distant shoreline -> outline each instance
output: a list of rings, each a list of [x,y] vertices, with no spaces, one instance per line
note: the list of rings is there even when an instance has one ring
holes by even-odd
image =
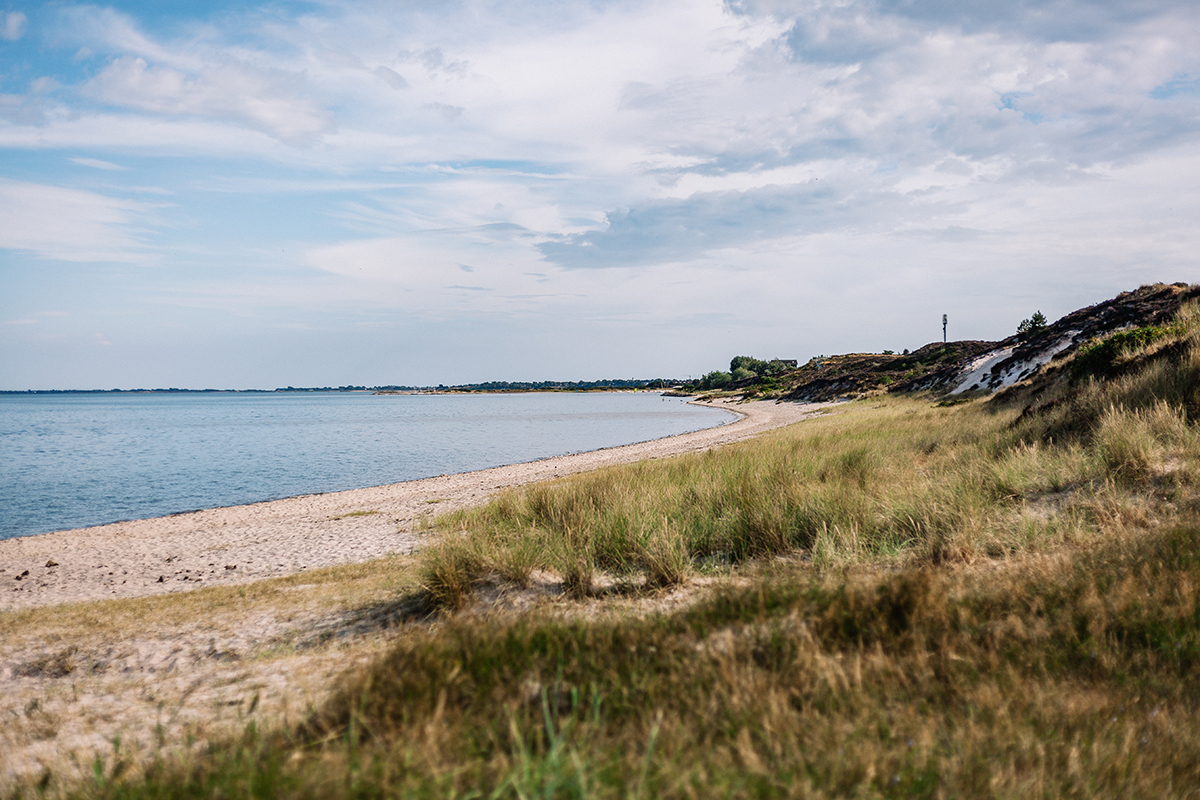
[[[0,578],[7,578],[11,588],[0,596],[0,611],[84,601],[177,592],[217,585],[239,584],[324,567],[414,552],[428,539],[424,525],[433,515],[482,504],[498,491],[608,466],[705,450],[809,418],[830,404],[705,402],[701,405],[726,410],[743,418],[729,423],[655,440],[474,471],[359,489],[301,496],[0,540]]]
[[[489,382],[477,384],[445,385],[419,387],[390,385],[372,386],[312,387],[283,387],[272,389],[224,389],[206,388],[200,389],[180,388],[46,389],[0,390],[0,396],[124,394],[268,394],[313,393],[354,393],[379,395],[396,394],[463,394],[573,392],[663,391],[678,388],[682,381],[644,380],[619,381],[613,380],[569,382]]]

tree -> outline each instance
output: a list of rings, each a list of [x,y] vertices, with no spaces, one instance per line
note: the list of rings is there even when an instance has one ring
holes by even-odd
[[[1022,338],[1028,338],[1038,333],[1047,327],[1047,319],[1039,309],[1032,317],[1024,320],[1018,325],[1017,334]]]
[[[780,359],[773,359],[766,361],[749,356],[735,356],[730,363],[730,371],[737,380],[739,375],[744,377],[749,376],[765,377],[782,373],[792,368],[790,364]]]
[[[705,375],[700,382],[700,388],[705,390],[712,389],[718,389],[728,384],[732,379],[730,373],[719,371],[714,371]]]
[[[752,370],[746,367],[739,366],[732,371],[732,379],[735,381],[742,381],[757,378],[758,374]]]
[[[730,363],[730,373],[736,373],[740,370],[747,370],[756,375],[760,375],[764,373],[767,367],[767,363],[751,356],[735,356]]]

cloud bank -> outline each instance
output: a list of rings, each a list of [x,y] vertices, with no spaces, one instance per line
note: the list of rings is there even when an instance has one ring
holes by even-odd
[[[129,263],[126,291],[155,320],[179,303],[236,316],[315,376],[326,368],[281,330],[315,326],[349,341],[366,329],[411,340],[411,326],[461,325],[480,337],[469,347],[444,336],[450,357],[381,357],[379,381],[578,377],[631,369],[655,375],[701,371],[741,351],[780,356],[891,346],[949,310],[971,327],[963,335],[999,337],[1036,305],[1062,313],[1148,279],[1192,279],[1200,102],[1200,10],[1185,2],[915,3],[902,0],[500,4],[462,1],[422,7],[348,3],[245,5],[169,14],[142,4],[21,6],[0,16],[0,146],[6,154],[0,198],[15,214],[0,240],[10,275],[26,260]],[[44,292],[28,276],[12,285],[10,318],[30,318]],[[582,336],[581,352],[531,341],[565,342]],[[200,319],[179,337],[214,335]],[[2,346],[16,356],[29,344],[10,336]],[[166,193],[173,205],[152,205],[147,198]]]

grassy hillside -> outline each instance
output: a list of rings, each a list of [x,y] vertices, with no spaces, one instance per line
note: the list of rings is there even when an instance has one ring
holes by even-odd
[[[444,520],[442,525],[462,531],[425,554],[425,585],[434,604],[456,608],[482,579],[524,584],[535,569],[561,574],[570,593],[585,595],[599,571],[628,589],[668,587],[709,566],[802,551],[813,565],[888,563],[912,568],[1037,550],[1087,538],[1113,502],[1170,508],[1173,498],[1187,496],[1200,437],[1191,421],[1200,418],[1199,312],[1188,304],[1166,326],[1125,330],[1063,360],[1036,383],[972,404],[936,402],[927,397],[884,396],[838,409],[826,417],[752,442],[693,457],[607,470],[509,493],[488,506]]]
[[[113,778],[120,759],[96,762],[94,781],[81,789],[46,780],[46,791],[92,797],[964,797],[1191,796],[1200,789],[1200,429],[1200,318],[1187,306],[1152,336],[1128,336],[1097,357],[1073,353],[1037,382],[996,397],[946,405],[929,396],[885,396],[836,407],[822,417],[719,451],[601,471],[510,492],[484,508],[439,520],[443,539],[421,556],[419,586],[398,586],[412,620],[387,653],[342,678],[331,700],[294,727],[264,731],[254,726],[203,753],[172,754]]]
[[[731,361],[731,372],[714,371],[685,387],[690,391],[755,398],[780,398],[809,401],[862,398],[886,393],[910,394],[921,391],[941,393],[953,390],[991,355],[987,375],[979,377],[975,385],[986,392],[1031,377],[1036,379],[1047,363],[1052,368],[1072,359],[1077,352],[1114,338],[1106,347],[1122,345],[1127,337],[1168,327],[1180,310],[1200,298],[1200,284],[1149,284],[1100,303],[1080,309],[1048,325],[1040,312],[1019,324],[1017,333],[997,342],[971,340],[930,343],[914,351],[847,354],[815,357],[803,364],[778,360],[766,362],[740,355]]]

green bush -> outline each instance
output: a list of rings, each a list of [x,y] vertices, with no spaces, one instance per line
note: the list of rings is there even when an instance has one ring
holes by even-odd
[[[738,367],[732,371],[732,379],[735,381],[740,381],[757,378],[757,373],[745,367]]]
[[[1079,349],[1072,364],[1073,373],[1076,378],[1092,375],[1101,377],[1110,375],[1122,357],[1147,346],[1170,335],[1180,332],[1176,326],[1145,326],[1116,332],[1104,339],[1096,339]]]
[[[735,356],[730,363],[730,372],[735,373],[741,370],[745,370],[755,375],[764,374],[768,368],[768,362],[763,361],[750,356]]]
[[[729,372],[713,371],[704,376],[700,382],[699,387],[704,390],[718,389],[724,387],[734,379]]]
[[[790,365],[782,360],[776,359],[765,361],[749,356],[735,356],[730,363],[730,370],[736,380],[739,373],[747,377],[760,376],[771,376],[780,374],[790,369]]]

